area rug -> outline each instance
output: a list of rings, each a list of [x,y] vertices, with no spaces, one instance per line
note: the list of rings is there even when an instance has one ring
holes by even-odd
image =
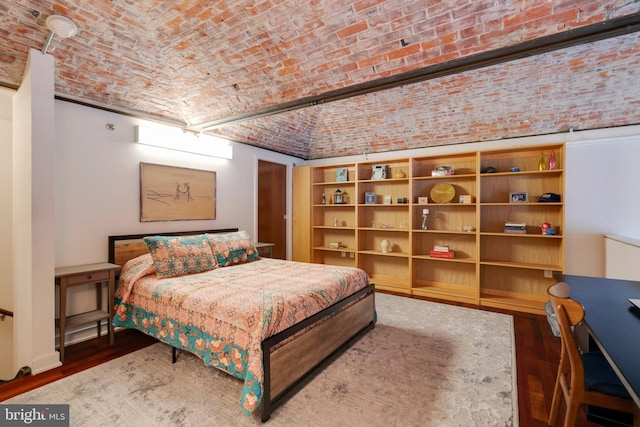
[[[512,316],[383,294],[376,294],[377,326],[361,338],[273,413],[266,426],[513,426],[518,424],[515,353]],[[171,347],[159,343],[15,397],[2,403],[70,403],[70,425],[75,426],[262,426],[258,413],[246,417],[239,404],[241,381],[212,368],[207,368],[197,357],[181,352],[177,364],[171,364]]]

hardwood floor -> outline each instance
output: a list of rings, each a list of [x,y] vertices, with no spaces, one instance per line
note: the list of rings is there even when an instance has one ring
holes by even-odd
[[[157,340],[135,330],[119,330],[115,336],[115,345],[110,347],[108,337],[104,336],[65,347],[65,361],[62,366],[36,375],[20,378],[0,385],[0,402],[9,398],[95,366],[129,353],[143,348],[156,342]]]
[[[539,427],[546,426],[559,358],[560,346],[559,338],[553,337],[545,317],[520,313],[509,313],[514,315],[519,412],[519,426],[524,427]],[[106,336],[68,346],[65,350],[65,362],[61,367],[36,375],[15,380],[0,386],[0,402],[33,389],[153,344],[155,340],[141,333],[131,330],[121,330],[116,333],[115,345],[110,347]],[[584,414],[582,414],[577,425],[583,427],[597,426],[585,420]],[[563,421],[562,413],[559,422]],[[562,406],[561,413],[565,410]]]
[[[514,317],[514,327],[516,354],[519,412],[520,427],[546,427],[551,404],[560,355],[560,338],[553,335],[545,316],[534,315],[523,313],[511,313]],[[584,412],[582,410],[575,426],[586,427],[594,427],[599,425],[587,421]],[[564,421],[564,412],[566,408],[563,400],[561,405],[557,425],[561,426]]]

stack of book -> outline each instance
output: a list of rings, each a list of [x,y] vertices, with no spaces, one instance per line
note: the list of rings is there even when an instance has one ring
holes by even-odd
[[[344,245],[340,242],[330,242],[328,246],[331,249],[339,249],[346,248],[346,245]]]
[[[450,250],[448,246],[436,245],[435,244],[433,248],[430,252],[430,256],[436,258],[447,258],[451,259],[454,258],[455,254],[453,250]]]
[[[525,223],[513,222],[505,222],[504,231],[505,233],[514,234],[526,234],[526,225]]]

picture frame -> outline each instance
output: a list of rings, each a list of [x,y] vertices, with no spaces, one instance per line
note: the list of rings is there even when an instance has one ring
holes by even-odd
[[[216,172],[212,171],[140,162],[140,222],[191,220],[210,220],[216,218]]]
[[[475,201],[475,197],[471,195],[459,195],[459,203],[462,204],[467,204],[474,203]]]
[[[337,168],[336,171],[336,182],[346,182],[348,179],[348,169],[346,168]]]
[[[375,165],[373,166],[372,167],[372,174],[371,179],[374,180],[382,180],[387,178],[388,170],[388,165]]]
[[[529,202],[529,200],[528,193],[524,192],[510,192],[509,195],[509,202],[512,203],[525,203]]]
[[[376,194],[373,192],[366,192],[365,195],[365,204],[375,204],[376,202]]]

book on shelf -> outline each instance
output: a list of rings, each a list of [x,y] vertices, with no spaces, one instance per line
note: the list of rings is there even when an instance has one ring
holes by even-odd
[[[327,245],[331,249],[342,249],[348,247],[340,242],[331,242]]]
[[[526,227],[526,223],[518,222],[514,222],[508,221],[506,222],[505,223],[505,227],[517,227],[524,228]]]
[[[526,234],[526,223],[521,222],[507,221],[504,226],[504,232],[510,234]]]
[[[434,251],[443,252],[448,252],[449,250],[449,246],[439,245],[434,245],[433,249]]]
[[[504,232],[508,234],[526,234],[526,229],[522,228],[509,228],[505,227]]]
[[[451,259],[455,258],[455,251],[450,250],[448,251],[441,251],[431,250],[429,255],[432,257],[437,258],[442,258]]]

